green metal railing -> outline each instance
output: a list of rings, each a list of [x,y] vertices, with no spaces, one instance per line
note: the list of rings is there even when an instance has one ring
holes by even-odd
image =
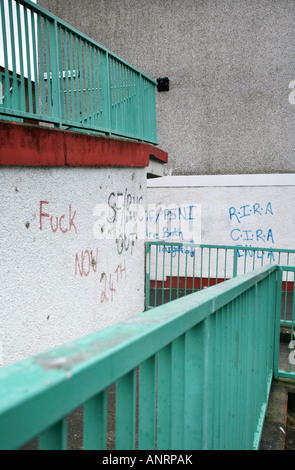
[[[97,43],[29,0],[0,0],[0,83],[0,119],[33,119],[37,121],[44,121],[60,128],[106,134],[144,141],[156,144],[156,81],[130,65]]]
[[[115,426],[115,448],[120,450],[145,449],[167,450],[172,449],[258,449],[274,368],[274,352],[278,338],[274,335],[277,311],[275,307],[278,266],[270,265],[148,311],[130,319],[33,358],[22,361],[0,370],[0,449],[16,449],[38,435],[40,449],[64,449],[67,445],[67,415],[84,404],[84,449],[105,449],[107,438],[107,387],[116,383]]]
[[[154,307],[179,297],[219,283],[243,273],[252,271],[261,266],[273,263],[281,265],[295,265],[295,250],[257,247],[249,247],[225,245],[213,245],[156,241],[147,241],[146,246],[146,309]],[[288,275],[285,274],[283,281],[288,281]]]
[[[281,265],[278,276],[277,304],[279,319],[278,330],[284,330],[285,343],[289,343],[290,355],[282,363],[275,377],[295,378],[295,291],[294,273],[295,259],[295,250],[254,247],[249,247],[214,245],[205,245],[159,242],[147,242],[146,257],[146,310],[153,308],[194,292],[202,290],[244,273],[253,271],[259,267],[276,263]],[[278,362],[286,354],[277,350]]]
[[[288,361],[284,361],[280,366],[275,376],[276,380],[279,377],[295,380],[295,303],[295,266],[281,266],[278,273],[277,292],[277,310],[278,308],[277,316],[280,320],[277,328],[283,329],[285,335],[288,339],[287,341],[289,350]],[[276,353],[276,361],[278,364],[280,357],[280,350],[278,346]]]

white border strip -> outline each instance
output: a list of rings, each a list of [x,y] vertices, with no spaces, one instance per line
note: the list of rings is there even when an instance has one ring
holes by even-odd
[[[229,186],[237,187],[244,186],[295,186],[295,174],[249,174],[245,175],[194,175],[168,176],[150,179],[147,180],[147,188],[158,187],[201,187],[218,186],[222,187]]]

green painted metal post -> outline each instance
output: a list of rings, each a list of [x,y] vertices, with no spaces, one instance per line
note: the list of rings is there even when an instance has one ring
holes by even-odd
[[[283,271],[279,266],[277,271],[276,288],[276,313],[275,318],[274,341],[274,376],[275,380],[278,380],[279,360],[280,337],[280,321],[281,317],[282,295],[282,287]]]
[[[151,259],[151,245],[147,241],[146,246],[146,264],[145,268],[146,272],[145,279],[145,309],[148,310],[150,305],[150,279]]]
[[[233,250],[234,250],[233,253],[233,277],[236,277],[237,276],[237,272],[238,256],[238,248],[234,247]]]
[[[40,434],[39,439],[39,450],[66,450],[67,446],[66,419],[64,418],[52,426],[42,433]]]
[[[116,450],[135,450],[135,429],[136,421],[135,423],[136,403],[136,391],[135,370],[133,370],[122,377],[117,381],[116,394]]]
[[[84,438],[83,442],[84,446],[84,450],[106,450],[107,438],[107,390],[103,391],[89,400],[84,404]]]
[[[111,128],[111,102],[112,98],[111,98],[110,75],[110,61],[108,52],[101,52],[100,60],[101,72],[101,89],[106,91],[101,95],[102,103],[102,118],[103,128],[110,132]]]
[[[53,114],[54,118],[59,122],[54,125],[57,127],[61,127],[61,106],[60,99],[61,101],[60,92],[60,83],[59,74],[63,72],[59,70],[58,45],[57,25],[57,21],[55,20],[49,24],[49,29],[50,51],[50,57],[52,77],[52,92],[53,110]],[[48,79],[50,82],[50,77]]]
[[[155,354],[140,365],[139,386],[139,407],[138,430],[138,450],[146,450],[155,448],[156,444],[156,371],[157,367]]]

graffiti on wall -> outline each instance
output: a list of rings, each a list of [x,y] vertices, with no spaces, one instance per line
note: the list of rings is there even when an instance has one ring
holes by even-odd
[[[233,206],[228,207],[228,216],[230,223],[230,231],[229,235],[231,243],[234,242],[234,244],[238,246],[255,247],[263,247],[270,248],[275,245],[275,237],[273,225],[274,210],[272,202],[268,201],[264,203],[258,203]],[[238,257],[246,256],[253,257],[253,251],[248,251],[244,252],[242,250],[238,252]],[[275,261],[275,254],[268,252],[266,257],[270,257]],[[261,258],[264,253],[257,252],[256,254],[257,258]]]

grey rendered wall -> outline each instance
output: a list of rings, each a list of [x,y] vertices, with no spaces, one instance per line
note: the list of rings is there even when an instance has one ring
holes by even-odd
[[[294,147],[295,141],[295,107],[289,100],[291,91],[289,85],[295,78],[294,66],[295,62],[295,0],[76,0],[41,0],[37,2],[46,8],[154,78],[167,76],[170,80],[170,92],[157,93],[158,139],[160,147],[169,153],[167,172],[174,175],[188,174],[295,173]]]

